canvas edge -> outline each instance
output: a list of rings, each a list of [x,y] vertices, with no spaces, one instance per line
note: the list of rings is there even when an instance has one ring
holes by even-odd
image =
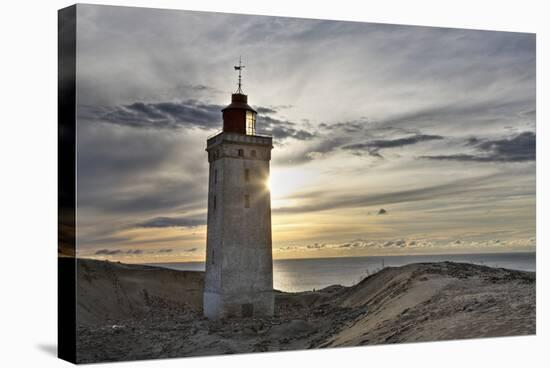
[[[76,244],[75,238],[76,198],[76,56],[76,4],[68,7],[58,10],[58,357],[72,363],[76,363]]]

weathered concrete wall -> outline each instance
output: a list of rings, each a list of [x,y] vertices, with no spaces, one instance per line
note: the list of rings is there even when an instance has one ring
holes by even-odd
[[[210,168],[207,240],[207,255],[204,302],[204,311],[206,316],[213,319],[251,314],[256,316],[273,314],[272,240],[271,231],[271,208],[270,193],[268,187],[270,152],[272,148],[271,138],[222,133],[208,141]]]

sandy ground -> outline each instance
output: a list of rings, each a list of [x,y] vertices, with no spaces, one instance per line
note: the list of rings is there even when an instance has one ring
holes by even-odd
[[[78,260],[77,336],[77,360],[82,363],[206,355],[364,345],[535,334],[535,274],[460,263],[423,263],[394,268],[386,268],[351,287],[333,286],[313,292],[290,293],[276,292],[276,315],[271,318],[230,319],[216,322],[206,320],[201,313],[203,278],[202,272],[176,271],[146,266],[140,266],[89,260]]]

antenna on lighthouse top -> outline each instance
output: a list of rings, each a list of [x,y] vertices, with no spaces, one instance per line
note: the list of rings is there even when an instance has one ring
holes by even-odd
[[[236,93],[241,94],[243,94],[242,88],[242,69],[246,68],[244,67],[246,66],[242,65],[241,57],[239,57],[239,64],[238,66],[234,66],[234,69],[239,72],[238,75],[238,88],[236,92]]]

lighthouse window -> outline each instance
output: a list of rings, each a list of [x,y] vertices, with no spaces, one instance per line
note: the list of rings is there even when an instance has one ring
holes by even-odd
[[[213,209],[216,209],[216,196],[214,196],[213,199]]]
[[[255,158],[256,156],[256,150],[251,150],[251,157]]]
[[[250,206],[250,199],[248,194],[244,196],[245,206],[245,208],[249,208]]]
[[[245,169],[244,174],[246,183],[247,182],[249,182],[250,176],[250,171],[249,169]]]
[[[249,135],[255,135],[256,133],[255,125],[256,119],[255,113],[251,111],[246,111],[246,134]]]
[[[242,149],[238,149],[238,156],[240,157],[244,157],[244,150]]]

